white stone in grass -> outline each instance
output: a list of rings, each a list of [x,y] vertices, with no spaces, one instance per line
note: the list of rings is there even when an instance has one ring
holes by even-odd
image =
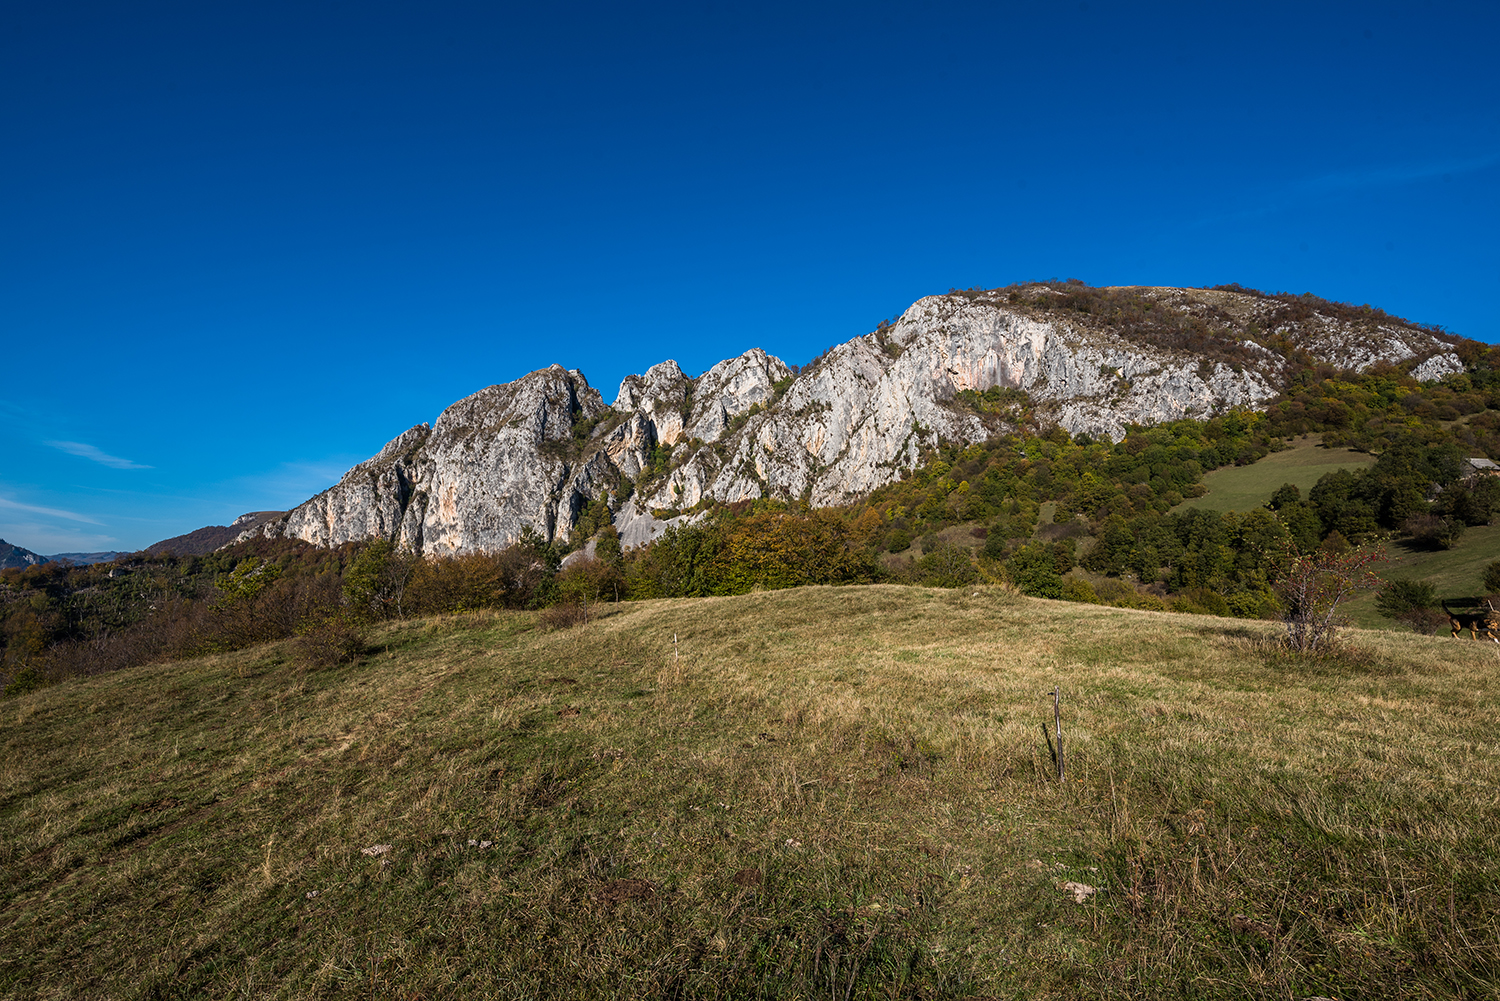
[[[367,847],[361,849],[362,854],[368,856],[376,856],[383,855],[390,852],[393,846],[390,844],[379,844]]]
[[[1098,892],[1097,888],[1085,884],[1067,880],[1061,887],[1063,891],[1072,893],[1076,903],[1082,904],[1091,896]]]

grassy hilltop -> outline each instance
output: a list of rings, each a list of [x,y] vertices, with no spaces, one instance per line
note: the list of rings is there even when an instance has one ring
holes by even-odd
[[[534,612],[488,612],[380,626],[359,664],[305,673],[282,644],[67,682],[0,704],[0,995],[6,998],[1151,997],[1496,997],[1500,973],[1496,647],[1409,634],[1351,631],[1341,656],[1302,662],[1277,651],[1272,624],[1031,600],[998,588],[939,590],[873,585],[609,605],[589,624],[547,632]],[[1054,685],[1062,687],[1067,781],[1056,783],[1042,730]]]

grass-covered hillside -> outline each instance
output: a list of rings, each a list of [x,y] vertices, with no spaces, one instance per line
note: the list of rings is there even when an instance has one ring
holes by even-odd
[[[1383,549],[1389,560],[1378,567],[1378,575],[1385,580],[1410,579],[1432,583],[1439,599],[1458,603],[1458,607],[1486,595],[1488,589],[1484,585],[1486,567],[1500,560],[1500,525],[1488,525],[1469,530],[1455,548],[1445,550],[1413,545],[1405,541],[1390,542]],[[1378,593],[1366,591],[1354,595],[1342,608],[1354,624],[1375,628],[1393,628],[1393,620],[1381,615],[1376,606]],[[1437,627],[1446,635],[1448,627],[1444,624]]]
[[[1198,508],[1222,512],[1247,512],[1266,505],[1277,489],[1288,483],[1295,485],[1306,496],[1324,475],[1339,470],[1359,470],[1374,465],[1376,456],[1344,448],[1326,448],[1320,435],[1309,435],[1290,440],[1284,450],[1271,453],[1251,464],[1226,466],[1204,474],[1201,483],[1206,492],[1198,498],[1186,501],[1177,509]]]
[[[1204,475],[1202,482],[1207,491],[1202,497],[1184,502],[1179,510],[1196,507],[1219,511],[1249,511],[1266,504],[1278,488],[1289,482],[1308,495],[1322,476],[1341,469],[1358,470],[1373,466],[1376,457],[1350,450],[1323,448],[1319,436],[1308,436],[1289,443],[1289,447],[1248,465],[1223,467]],[[1384,579],[1415,579],[1432,583],[1441,599],[1460,601],[1485,594],[1484,573],[1487,566],[1500,560],[1500,525],[1482,525],[1469,528],[1452,548],[1446,549],[1399,538],[1382,541],[1387,560],[1377,565],[1377,573]],[[1354,595],[1343,610],[1356,625],[1372,628],[1394,628],[1397,624],[1376,609],[1377,592],[1366,591]]]
[[[1500,809],[1495,646],[1392,633],[1350,632],[1342,655],[1305,662],[1282,653],[1268,624],[1028,599],[999,588],[921,589],[884,585],[624,603],[573,629],[541,630],[536,611],[495,611],[379,625],[357,663],[309,673],[284,643],[69,681],[0,702],[0,996],[7,998],[424,998],[1495,997],[1500,979]],[[1057,783],[1042,730],[1061,687],[1066,779]]]

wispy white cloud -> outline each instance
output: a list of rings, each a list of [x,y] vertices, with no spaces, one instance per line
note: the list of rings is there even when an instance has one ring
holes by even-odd
[[[1293,183],[1292,190],[1317,194],[1398,185],[1438,177],[1472,173],[1500,164],[1500,150],[1464,159],[1439,160],[1422,163],[1387,164],[1340,171],[1308,178]]]
[[[1375,188],[1396,186],[1439,177],[1472,173],[1500,165],[1500,150],[1485,154],[1465,159],[1436,160],[1423,163],[1388,164],[1363,167],[1292,179],[1257,192],[1249,192],[1250,204],[1226,204],[1221,211],[1209,212],[1194,219],[1181,228],[1187,232],[1251,220],[1258,220],[1295,209],[1315,201]]]
[[[103,525],[103,523],[91,517],[62,509],[31,505],[0,497],[0,508],[21,511],[95,525]]]
[[[110,455],[90,444],[66,441],[45,441],[46,445],[77,456],[117,469],[148,469],[153,467],[137,463],[131,460]]]

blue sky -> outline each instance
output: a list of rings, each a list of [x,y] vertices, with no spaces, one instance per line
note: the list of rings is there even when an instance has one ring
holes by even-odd
[[[745,4],[238,2],[57,3],[12,6],[0,27],[0,330],[6,367],[0,404],[0,538],[43,553],[140,548],[162,538],[307,499],[400,432],[469,393],[555,362],[580,369],[610,402],[623,375],[673,357],[691,374],[756,345],[798,364],[947,288],[1073,276],[1094,284],[1247,285],[1365,303],[1485,341],[1500,340],[1495,301],[1500,285],[1500,7],[1477,3],[771,3]]]

